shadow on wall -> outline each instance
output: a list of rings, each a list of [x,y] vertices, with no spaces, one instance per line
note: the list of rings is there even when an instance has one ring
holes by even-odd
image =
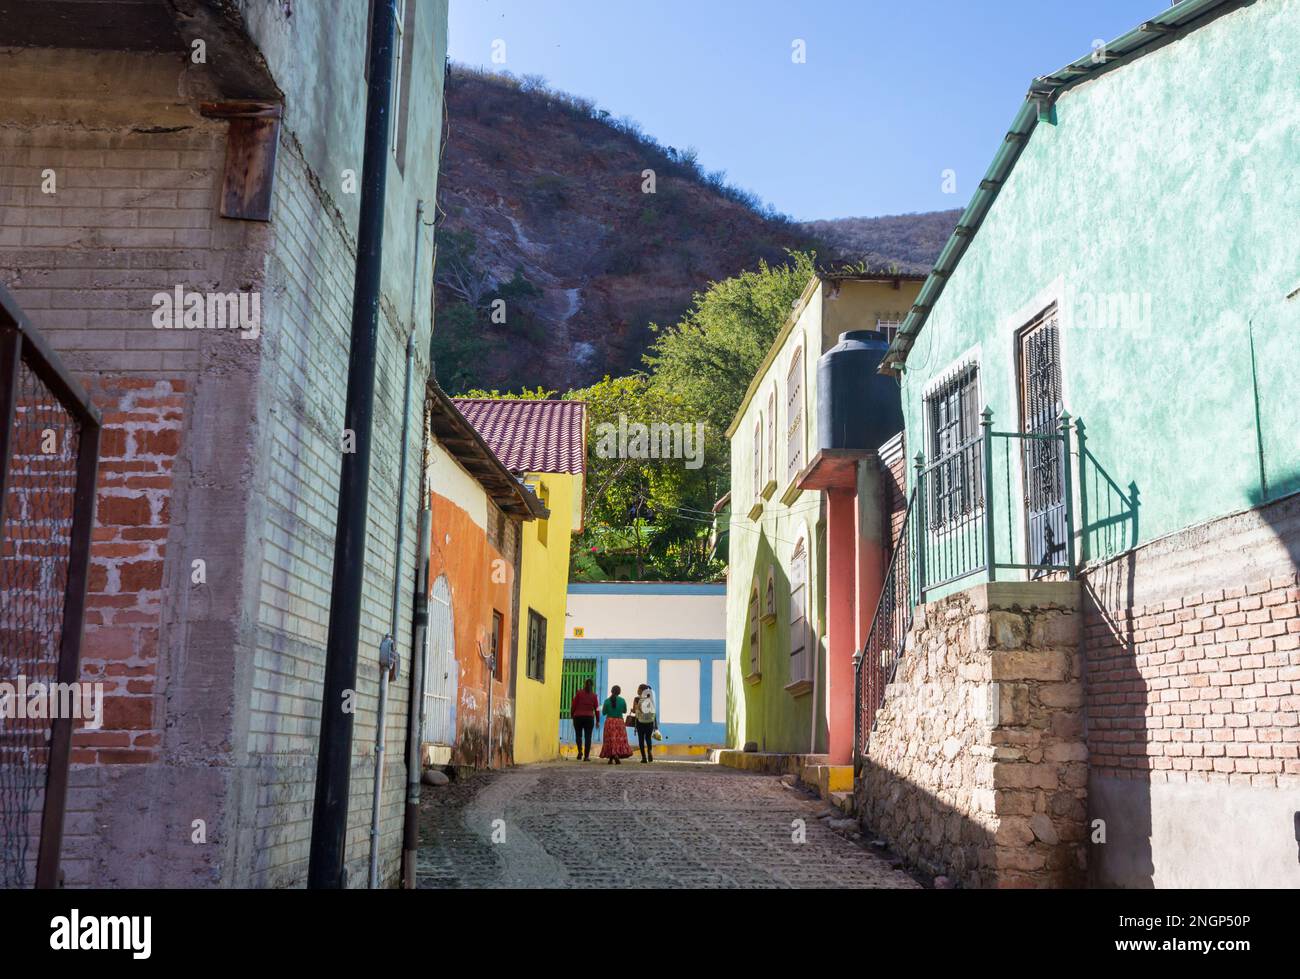
[[[1136,555],[1134,551],[1082,575],[1081,601],[1083,614],[1085,698],[1090,770],[1124,770],[1136,781],[1147,777],[1147,733],[1140,719],[1149,715],[1148,686],[1137,666],[1137,621],[1132,604]],[[1109,845],[1126,854],[1123,886],[1140,889],[1153,888],[1154,862],[1151,843],[1153,825],[1149,785],[1145,792],[1127,794],[1122,811],[1108,812],[1105,842],[1090,842],[1089,869],[1097,865],[1097,846]],[[1097,810],[1090,805],[1090,821]]]
[[[769,642],[771,627],[761,621],[764,608],[767,568],[773,568],[774,578],[784,579],[782,571],[775,563],[775,553],[766,532],[760,526],[757,531],[742,526],[743,533],[757,533],[758,538],[752,565],[752,577],[744,594],[745,614],[738,648],[739,670],[728,670],[728,743],[740,749],[752,740],[760,751],[766,750],[763,734],[765,720],[761,677],[771,651]],[[752,663],[752,643],[756,633],[758,639],[760,680],[756,683],[749,680],[754,674]],[[758,600],[757,622],[753,597],[756,591]]]
[[[1186,887],[1219,877],[1226,886],[1259,886],[1275,880],[1278,832],[1288,833],[1286,852],[1300,864],[1300,813],[1289,813],[1286,827],[1273,823],[1278,814],[1229,793],[1266,790],[1296,771],[1287,727],[1288,671],[1300,664],[1300,654],[1291,649],[1300,621],[1294,613],[1300,553],[1300,473],[1289,473],[1271,494],[1261,486],[1250,497],[1251,511],[1222,518],[1137,548],[1138,503],[1135,485],[1124,494],[1088,453],[1084,463],[1097,471],[1088,489],[1099,485],[1119,502],[1110,512],[1085,509],[1084,533],[1091,544],[1129,542],[1127,549],[1083,572],[1084,648],[1090,774],[1089,819],[1104,818],[1105,843],[1090,846],[1089,868],[1095,884],[1143,889],[1180,881]],[[1244,818],[1236,833],[1210,824]],[[1220,853],[1206,852],[1207,839],[1220,832]],[[1256,810],[1252,816],[1235,811],[1240,804]],[[1092,560],[1113,553],[1103,548]]]
[[[1079,458],[1079,488],[1081,520],[1080,562],[1086,565],[1089,560],[1103,559],[1137,546],[1140,539],[1139,517],[1140,505],[1138,488],[1135,482],[1129,482],[1127,489],[1121,487],[1102,466],[1087,446],[1086,428],[1080,419],[1076,424]]]
[[[790,586],[788,574],[778,560],[776,551],[766,533],[760,532],[753,565],[754,571],[746,596],[746,612],[739,650],[740,666],[739,673],[728,671],[728,742],[742,749],[747,742],[753,742],[759,751],[806,751],[810,736],[806,713],[784,688],[792,681],[789,644]],[[751,663],[751,645],[756,634],[758,643],[758,677],[751,683],[747,678],[754,675]],[[806,654],[816,665],[818,653],[815,639]],[[752,597],[756,589],[757,593],[757,620]],[[815,609],[809,608],[809,615],[816,615]]]
[[[1076,423],[1079,453],[1079,486],[1081,521],[1080,564],[1122,554],[1118,559],[1088,570],[1081,576],[1087,718],[1090,768],[1141,770],[1145,779],[1147,759],[1145,730],[1136,719],[1148,715],[1147,687],[1136,664],[1136,622],[1133,608],[1137,546],[1140,539],[1140,497],[1135,481],[1122,488],[1088,448],[1085,426],[1082,421]],[[1124,812],[1112,818],[1112,831],[1123,835],[1126,853],[1130,854],[1125,885],[1136,888],[1153,888],[1152,821],[1150,790],[1127,798]]]
[[[955,884],[972,888],[988,888],[997,886],[996,841],[994,834],[964,813],[943,802],[926,789],[878,764],[868,756],[863,756],[857,799],[863,827],[867,834],[888,841],[890,847],[911,869],[931,878],[946,876]]]
[[[1090,769],[1121,771],[1135,780],[1147,778],[1147,731],[1142,718],[1149,716],[1148,687],[1137,664],[1137,637],[1162,627],[1145,622],[1139,627],[1133,604],[1135,596],[1136,548],[1140,540],[1140,497],[1135,481],[1122,488],[1088,448],[1085,425],[1077,421],[1081,522],[1080,565],[1121,555],[1117,559],[1087,570],[1081,575],[1087,722]],[[1152,814],[1149,786],[1145,792],[1126,794],[1122,813],[1109,810],[1108,843],[1127,855],[1123,885],[1138,889],[1153,888]],[[1099,842],[1090,842],[1089,869],[1097,865]]]
[[[1300,499],[1300,470],[1293,470],[1280,478],[1268,483],[1252,494],[1252,505],[1262,507],[1261,511],[1274,534],[1286,550],[1292,570],[1300,574],[1300,506],[1290,505],[1270,505]],[[1292,813],[1292,830],[1296,847],[1295,852],[1297,864],[1300,864],[1300,810]],[[1300,684],[1292,682],[1293,699],[1300,698]],[[1299,658],[1293,651],[1291,662],[1294,666]]]

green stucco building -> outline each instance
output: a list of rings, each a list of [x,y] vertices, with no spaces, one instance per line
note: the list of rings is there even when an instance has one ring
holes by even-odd
[[[1088,751],[1087,819],[1094,831],[1087,859],[1091,882],[1109,886],[1297,886],[1295,811],[1300,809],[1300,619],[1296,618],[1296,569],[1300,554],[1300,444],[1296,391],[1300,365],[1300,16],[1298,0],[1182,0],[1139,28],[1033,84],[984,179],[892,345],[885,367],[900,377],[907,448],[911,489],[926,474],[910,520],[915,562],[929,565],[915,600],[927,602],[987,581],[991,562],[1000,581],[1080,578],[1078,718]]]

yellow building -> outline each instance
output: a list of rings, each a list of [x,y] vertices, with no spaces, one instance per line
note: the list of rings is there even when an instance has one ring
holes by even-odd
[[[524,526],[518,580],[518,622],[509,634],[517,636],[515,669],[511,670],[514,706],[514,759],[517,764],[558,758],[561,685],[571,537],[581,531],[585,498],[586,406],[580,402],[491,399],[456,399],[456,405],[515,477],[527,482],[549,511],[549,516]]]

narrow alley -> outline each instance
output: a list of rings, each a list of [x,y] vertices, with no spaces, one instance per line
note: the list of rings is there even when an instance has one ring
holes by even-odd
[[[557,762],[488,773],[442,787],[425,787],[421,807],[421,847],[418,857],[418,888],[610,887],[621,881],[639,888],[916,888],[921,886],[887,857],[830,827],[825,804],[784,785],[778,777],[749,774],[710,764],[666,761],[647,766],[630,761],[614,768],[594,759],[589,763]]]

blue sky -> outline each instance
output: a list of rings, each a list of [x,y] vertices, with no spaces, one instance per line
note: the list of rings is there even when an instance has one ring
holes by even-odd
[[[1168,0],[723,0],[451,0],[449,48],[453,61],[545,77],[551,87],[589,97],[616,116],[629,115],[665,145],[697,148],[704,168],[727,170],[728,181],[750,190],[797,219],[889,214],[965,206],[1035,75],[1052,71],[1089,52],[1094,39],[1111,40],[1168,6]],[[504,40],[506,64],[492,65],[492,44]],[[806,63],[792,63],[793,40],[806,43]],[[942,172],[956,173],[956,193],[944,193]]]

